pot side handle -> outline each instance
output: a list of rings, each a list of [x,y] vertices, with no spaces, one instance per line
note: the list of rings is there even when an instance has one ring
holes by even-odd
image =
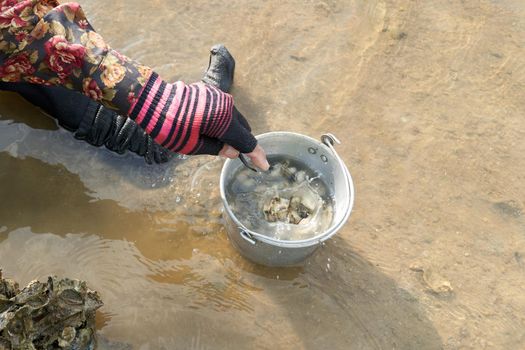
[[[249,233],[245,231],[242,227],[238,227],[240,236],[246,241],[253,245],[255,245],[257,242],[255,238]]]

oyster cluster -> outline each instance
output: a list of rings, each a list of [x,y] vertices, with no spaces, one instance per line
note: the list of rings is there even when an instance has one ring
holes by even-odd
[[[303,240],[317,236],[326,230],[331,224],[333,217],[333,201],[323,176],[301,161],[278,155],[271,155],[268,157],[271,167],[267,172],[254,172],[245,167],[240,168],[231,178],[225,189],[226,198],[234,216],[250,230],[278,240],[289,241]]]
[[[307,219],[313,212],[313,208],[310,208],[304,205],[300,197],[292,197],[288,199],[281,197],[272,197],[269,202],[265,204],[263,209],[265,218],[269,222],[282,222],[294,224],[299,224],[303,219]]]
[[[280,196],[272,196],[263,206],[263,211],[265,219],[269,222],[280,222],[294,224],[299,224],[310,217],[315,211],[319,203],[319,196],[310,189],[307,184],[308,177],[304,171],[298,170],[294,167],[290,167],[288,162],[284,162],[273,167],[270,171],[270,176],[282,176],[291,184],[303,183],[303,185],[299,184],[297,188],[300,191],[295,191],[288,197],[285,195],[286,191],[282,191]]]
[[[85,282],[65,278],[49,277],[46,283],[34,281],[20,291],[17,282],[7,279],[3,279],[0,269],[0,350],[10,350],[19,349],[30,350],[43,349],[47,350],[56,349],[95,349],[95,311],[103,305],[97,292],[88,289]]]

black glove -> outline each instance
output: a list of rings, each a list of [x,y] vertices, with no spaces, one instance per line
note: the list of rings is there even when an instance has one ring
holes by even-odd
[[[233,82],[235,66],[235,60],[224,45],[218,44],[212,47],[210,51],[209,64],[207,69],[202,79],[204,83],[214,86],[224,92],[229,93]],[[227,133],[222,136],[221,140],[210,138],[205,138],[203,145],[196,154],[213,154],[217,155],[226,142],[241,150],[245,145],[241,144],[244,140],[250,140],[254,138],[244,134],[251,132],[251,128],[248,122],[242,114],[241,114],[234,105],[232,114],[233,122],[233,126]]]
[[[153,162],[160,163],[166,162],[171,158],[171,153],[154,142],[133,120],[120,116],[114,112],[107,109],[82,94],[60,87],[55,87],[22,83],[8,83],[0,82],[0,90],[17,92],[29,102],[41,108],[44,112],[57,119],[59,125],[70,131],[76,132],[75,137],[98,147],[104,145],[110,150],[122,154],[129,150],[144,158],[149,165]]]
[[[233,82],[235,66],[235,60],[223,44],[217,44],[212,47],[210,51],[209,65],[202,79],[203,82],[207,84],[212,85],[224,92],[229,93]]]
[[[89,113],[86,113],[82,119],[74,136],[78,139],[83,140],[97,147],[104,145],[110,150],[120,154],[124,154],[128,150],[144,158],[148,164],[157,163],[166,163],[174,154],[154,142],[152,138],[131,119],[121,116],[99,104],[90,100],[94,108],[89,107]]]

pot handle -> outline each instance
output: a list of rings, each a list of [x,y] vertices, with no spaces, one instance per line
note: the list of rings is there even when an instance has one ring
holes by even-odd
[[[253,245],[255,245],[257,242],[250,233],[246,232],[243,228],[239,227],[238,226],[240,236],[246,241]]]
[[[340,140],[334,135],[331,133],[326,133],[328,134],[323,134],[321,137],[321,141],[326,145],[337,155],[337,153],[333,147],[334,144],[341,144]]]
[[[343,169],[345,173],[345,177],[350,187],[351,183],[348,170],[346,166],[336,151],[334,147],[334,144],[341,144],[341,143],[338,138],[334,135],[330,133],[329,133],[321,135],[321,139],[322,143],[326,145],[331,150],[338,162],[341,168],[342,169]]]

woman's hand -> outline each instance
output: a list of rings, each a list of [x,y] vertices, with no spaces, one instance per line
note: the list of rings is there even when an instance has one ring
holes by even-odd
[[[263,148],[258,144],[252,152],[246,154],[252,161],[253,164],[259,168],[264,171],[268,170],[270,166],[267,160],[265,150],[264,152]],[[229,145],[224,145],[219,154],[219,155],[227,158],[234,159],[238,157],[240,153],[236,149]]]
[[[252,144],[255,139],[251,133],[251,127],[247,121],[238,110],[234,106],[232,116],[232,124],[229,129],[222,138],[218,139],[211,138],[204,136],[203,146],[192,154],[206,154],[219,155],[228,158],[234,159],[238,157],[240,153],[238,149],[244,149],[244,153],[251,159],[255,166],[265,171],[269,169],[269,164],[266,158],[266,154],[261,146],[257,145],[249,152],[249,148],[245,148],[245,145]]]

